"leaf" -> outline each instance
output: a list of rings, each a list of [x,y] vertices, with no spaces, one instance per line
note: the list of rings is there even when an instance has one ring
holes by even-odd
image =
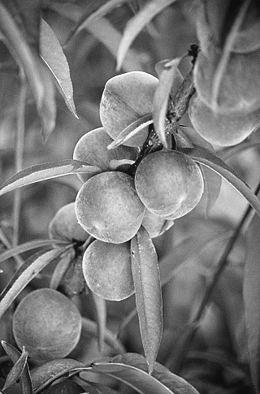
[[[102,171],[99,167],[89,165],[83,162],[75,160],[70,160],[66,160],[50,163],[39,164],[23,170],[19,172],[13,176],[6,182],[2,186],[0,190],[0,196],[1,196],[20,187],[27,186],[32,184],[61,176],[72,174],[88,172],[89,173],[97,173]]]
[[[49,287],[56,290],[60,284],[61,281],[66,272],[75,256],[75,252],[74,249],[69,249],[65,255],[64,253],[64,255],[57,264],[53,272],[50,283]]]
[[[41,239],[37,240],[31,241],[21,244],[16,247],[10,249],[0,254],[0,263],[4,262],[5,261],[10,258],[28,251],[46,246],[51,246],[54,244],[67,245],[67,243],[60,240]]]
[[[69,66],[66,57],[60,44],[56,36],[50,26],[42,18],[41,22],[40,37],[40,50],[41,56],[44,61],[52,73],[56,81],[60,91],[63,97],[68,108],[73,114],[77,119],[78,117],[73,98],[73,88],[71,79]]]
[[[84,365],[79,361],[72,359],[68,358],[66,359],[59,359],[50,361],[40,366],[35,368],[31,371],[31,375],[33,388],[33,393],[37,393],[41,391],[50,384],[57,379],[69,373],[76,368]]]
[[[4,5],[0,3],[0,29],[6,38],[7,39],[6,43],[18,64],[23,68],[34,96],[39,116],[40,117],[43,130],[43,135],[45,141],[55,127],[56,112],[55,93],[53,84],[48,71],[39,57],[29,46],[26,42],[12,17],[4,6]]]
[[[27,362],[26,362],[21,375],[21,381],[22,393],[25,394],[32,394],[32,384],[31,379]],[[21,352],[17,350],[17,349],[8,343],[4,341],[1,341],[2,346],[4,349],[6,353],[10,358],[14,364],[19,360],[21,356]]]
[[[119,134],[113,142],[109,144],[107,148],[109,149],[113,149],[126,142],[132,137],[138,134],[143,131],[146,127],[153,123],[152,116],[152,114],[145,114],[133,122],[129,125],[122,131]]]
[[[221,183],[222,178],[215,172],[209,169],[209,168],[204,167],[202,168],[201,169],[202,173],[204,182],[204,191],[201,199],[199,205],[204,209],[206,217],[207,216],[208,216],[218,197],[220,192],[222,181]]]
[[[125,383],[136,390],[138,393],[145,394],[149,393],[150,394],[198,394],[197,390],[182,378],[172,373],[160,364],[155,362],[153,371],[150,376],[146,371],[146,362],[142,355],[127,353],[121,356],[117,356],[105,362],[96,362],[92,364],[92,368],[93,372],[103,373]]]
[[[39,51],[39,37],[40,21],[40,17],[41,7],[40,0],[23,0],[22,2],[19,0],[2,0],[2,2],[8,10],[14,19],[18,27],[22,33],[27,43],[36,50],[37,54]]]
[[[259,217],[255,215],[247,231],[248,240],[247,249],[247,254],[245,268],[243,290],[247,331],[247,337],[249,354],[250,368],[253,382],[257,393],[260,392],[260,309],[259,305],[260,295],[260,221]]]
[[[15,362],[13,366],[9,372],[7,376],[3,387],[2,390],[6,390],[11,386],[15,384],[17,380],[21,377],[27,364],[28,354],[27,350],[26,352],[24,346],[21,354],[17,361]]]
[[[105,343],[111,347],[117,354],[120,353],[125,353],[125,350],[123,346],[120,341],[116,339],[115,335],[111,331],[106,328],[105,330],[104,337]],[[98,325],[93,321],[89,319],[83,317],[82,320],[82,334],[83,336],[94,337],[98,338]]]
[[[61,250],[52,250],[47,252],[43,254],[35,260],[23,264],[16,272],[6,287],[1,294],[0,309],[0,319],[5,312],[14,301],[16,298],[32,279],[38,275],[41,270],[51,262],[55,260],[57,257],[61,256],[65,249]]]
[[[180,150],[186,154],[193,158],[196,162],[211,169],[217,173],[222,177],[228,181],[234,188],[242,194],[242,195],[255,210],[258,216],[260,217],[260,202],[248,185],[226,164],[218,157],[212,153],[205,149],[199,148],[184,148]]]
[[[97,320],[98,334],[98,342],[99,350],[102,354],[104,351],[104,341],[106,326],[107,311],[106,304],[106,300],[105,300],[92,292],[91,292],[95,307],[96,316]]]
[[[117,56],[117,71],[121,68],[127,52],[132,43],[144,27],[158,14],[163,11],[163,9],[171,4],[176,0],[152,0],[145,5],[127,24],[123,34],[123,36],[119,45]]]
[[[87,27],[90,23],[104,16],[114,9],[116,7],[123,4],[124,3],[128,1],[126,0],[110,0],[103,4],[98,8],[98,9],[94,11],[89,9],[87,6],[87,10],[86,10],[69,35],[66,41],[67,46],[68,42],[72,40],[76,35],[78,33],[83,29]]]
[[[163,146],[167,148],[166,133],[165,125],[169,98],[173,85],[176,89],[175,94],[183,79],[178,68],[179,63],[181,59],[177,58],[169,63],[165,63],[163,71],[162,69],[159,76],[159,82],[158,86],[155,91],[153,102],[153,115],[154,127],[157,134]]]
[[[153,244],[146,230],[142,226],[131,242],[131,262],[133,278],[135,290],[136,305],[139,321],[141,336],[148,367],[149,373],[152,372],[154,363],[158,352],[162,335],[163,326],[162,303],[162,299],[158,261],[157,255]]]
[[[101,18],[88,24],[86,28],[93,36],[105,46],[114,57],[116,57],[117,52],[122,36],[120,32],[105,18]],[[143,62],[147,62],[149,59],[143,55],[134,50],[129,50],[127,55],[122,66],[125,71],[143,70]],[[76,22],[81,18],[82,14],[81,7],[74,4],[63,4],[61,8],[59,5],[51,4],[51,8],[53,9],[61,15],[75,22]]]
[[[225,72],[232,50],[235,41],[237,37],[237,34],[244,20],[248,7],[250,3],[250,0],[245,0],[242,4],[235,20],[225,40],[225,44],[221,54],[221,57],[213,77],[212,85],[212,89],[211,106],[213,111],[216,112],[218,111],[218,98],[221,82]]]

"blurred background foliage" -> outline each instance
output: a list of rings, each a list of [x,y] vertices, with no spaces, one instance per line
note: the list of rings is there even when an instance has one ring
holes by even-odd
[[[27,91],[24,161],[24,167],[45,162],[71,158],[76,143],[82,135],[100,125],[99,112],[99,102],[106,81],[117,73],[115,55],[124,28],[127,22],[145,2],[141,0],[132,1],[116,8],[112,12],[83,29],[65,45],[66,40],[78,20],[86,11],[97,8],[103,1],[56,1],[46,0],[44,4],[43,17],[53,29],[64,49],[70,68],[74,91],[74,98],[79,119],[75,119],[66,107],[62,98],[57,91],[57,121],[55,129],[45,144],[42,141],[39,121],[31,91]],[[155,240],[159,258],[177,267],[172,278],[164,288],[164,334],[158,361],[174,370],[174,353],[185,327],[195,314],[210,278],[230,233],[240,219],[246,207],[246,201],[224,181],[220,195],[209,216],[205,217],[201,203],[192,213],[178,220],[170,231]],[[245,236],[241,235],[230,257],[231,263],[219,282],[194,340],[182,373],[201,393],[250,393],[252,389],[249,378],[242,296],[242,277],[246,251]],[[192,43],[198,43],[195,33],[192,3],[187,0],[174,3],[159,15],[143,30],[129,50],[121,72],[140,70],[156,75],[154,67],[159,60],[174,58],[185,54]],[[34,239],[48,237],[48,225],[54,214],[61,206],[74,200],[80,183],[76,176],[69,176],[35,185],[22,189],[22,202],[19,237],[19,243]],[[14,173],[15,144],[19,82],[18,68],[5,45],[0,41],[0,177],[1,183]],[[228,162],[253,189],[258,181],[260,160],[259,153],[256,148],[232,155]],[[134,307],[134,301],[132,296],[129,300],[117,303],[108,302],[108,327],[117,331],[124,316]],[[127,351],[143,353],[136,317],[120,334]],[[10,241],[12,237],[12,221],[13,195],[1,197],[0,212],[1,231]],[[74,352],[82,361],[90,360],[99,355],[96,342],[89,338],[87,344],[80,344]],[[84,306],[83,314],[94,319],[93,304],[89,296],[89,304]],[[36,284],[45,283],[45,270]],[[0,279],[2,288],[6,280],[6,271]],[[4,321],[0,330],[8,332],[8,327]],[[185,116],[182,123],[190,127],[189,120]],[[249,138],[259,138],[259,132]],[[180,242],[182,247],[176,247]]]

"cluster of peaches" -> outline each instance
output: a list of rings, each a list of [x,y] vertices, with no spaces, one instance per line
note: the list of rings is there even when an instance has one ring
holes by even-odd
[[[198,133],[209,142],[221,146],[227,146],[239,143],[251,134],[260,125],[260,81],[259,77],[260,63],[260,5],[258,0],[244,2],[231,0],[224,1],[216,0],[198,1],[197,15],[196,19],[197,31],[201,49],[195,65],[194,74],[194,82],[197,93],[190,102],[189,113],[192,124]],[[237,9],[237,14],[232,28],[230,30],[230,19]],[[240,26],[235,25],[241,19]]]

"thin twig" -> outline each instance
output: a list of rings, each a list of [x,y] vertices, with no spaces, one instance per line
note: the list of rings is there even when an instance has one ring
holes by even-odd
[[[215,271],[212,277],[212,279],[207,287],[203,298],[196,314],[192,321],[188,326],[183,335],[183,339],[179,341],[180,346],[174,347],[173,352],[170,356],[168,365],[175,373],[179,373],[181,371],[187,353],[190,347],[201,320],[204,315],[207,306],[222,274],[224,270],[227,266],[229,262],[228,257],[230,253],[233,249],[240,234],[242,233],[245,226],[248,222],[248,220],[251,216],[252,207],[249,205],[242,217],[235,230],[232,236],[229,240],[223,253],[220,258]],[[260,181],[255,191],[255,194],[258,195],[260,188]]]
[[[20,78],[20,91],[17,110],[17,126],[16,141],[15,164],[15,168],[16,172],[22,171],[23,161],[24,142],[25,120],[26,93],[27,90],[25,76],[23,71],[21,69]],[[21,189],[16,189],[14,194],[13,211],[13,231],[12,244],[14,247],[18,245],[19,235],[19,223],[21,204]]]

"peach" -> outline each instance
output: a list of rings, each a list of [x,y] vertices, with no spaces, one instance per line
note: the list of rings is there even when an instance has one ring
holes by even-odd
[[[165,232],[171,227],[173,226],[174,222],[173,220],[167,220],[153,213],[146,209],[142,225],[146,230],[151,238],[153,238],[157,237],[161,235]]]
[[[130,246],[129,242],[120,244],[112,244],[96,240],[89,246],[83,256],[82,267],[84,277],[89,288],[96,294],[104,299],[114,301],[119,301],[129,297],[134,293],[134,287],[131,269],[131,261]]]
[[[102,96],[100,106],[100,116],[101,122],[108,134],[114,139],[128,126],[142,116],[149,113],[152,113],[153,107],[153,97],[158,84],[158,79],[150,74],[140,71],[134,71],[119,75],[118,75],[108,80],[105,86]],[[133,146],[141,146],[147,137],[148,133],[148,128],[145,128],[142,132],[128,140],[124,145]]]
[[[59,292],[55,290],[47,288],[41,288],[30,293],[23,298],[16,309],[13,318],[13,332],[16,343],[22,349],[23,345],[28,350],[30,358],[36,362],[41,362],[58,358],[66,357],[74,348],[77,344],[79,340],[81,332],[81,316],[76,306],[69,299]]]
[[[248,113],[256,110],[260,107],[260,103],[259,99],[260,91],[259,66],[260,62],[260,49],[246,54],[241,54],[231,53],[228,63],[220,83],[217,102],[218,106],[217,111],[223,114],[227,114],[234,112]],[[212,101],[213,81],[216,69],[219,62],[219,57],[212,47],[210,56],[206,56],[202,53],[199,53],[194,70],[194,82],[199,98],[207,105],[212,107]]]
[[[198,96],[194,96],[190,102],[189,109],[189,116],[194,129],[207,141],[212,144],[215,144],[221,146],[228,146],[237,144],[244,140],[249,135],[253,132],[260,123],[260,109],[246,115],[239,113],[223,114],[215,113],[200,100]]]
[[[204,190],[203,176],[199,167],[190,157],[182,153],[175,151],[160,151],[149,154],[142,160],[137,169],[135,176],[135,185],[138,196],[148,210],[157,215],[171,220],[183,216],[192,210],[199,202]]]
[[[219,48],[221,47],[223,39],[221,36],[222,29],[229,6],[233,6],[231,1],[207,0],[207,1],[198,3],[196,20],[198,37],[202,51],[206,54],[212,46]],[[235,41],[231,51],[238,53],[246,53],[254,51],[260,48],[260,9],[258,4],[258,0],[252,0],[247,10],[241,27],[237,33]]]
[[[145,209],[138,196],[134,187],[134,181],[130,175],[117,171],[106,172],[96,175],[87,181],[81,188],[76,198],[75,204],[77,218],[81,226],[90,234],[101,241],[114,243],[116,244],[125,242],[131,239],[137,232],[142,222]]]
[[[110,163],[113,160],[119,160],[126,159],[135,161],[137,153],[136,149],[124,146],[120,146],[115,149],[109,150],[108,151],[107,146],[113,142],[112,138],[108,135],[103,127],[100,127],[89,132],[83,135],[79,140],[76,145],[74,149],[73,158],[80,161],[84,161],[91,165],[98,166],[101,170],[106,171],[111,170]],[[89,174],[81,173],[83,174],[78,174],[79,178],[84,182],[85,182],[95,174],[93,173]]]
[[[71,241],[75,240],[76,241],[83,242],[87,239],[88,235],[84,229],[78,223],[75,211],[75,204],[76,203],[72,202],[60,208],[55,215],[51,221],[49,225],[49,234],[50,238],[55,239],[61,239],[67,241]]]

